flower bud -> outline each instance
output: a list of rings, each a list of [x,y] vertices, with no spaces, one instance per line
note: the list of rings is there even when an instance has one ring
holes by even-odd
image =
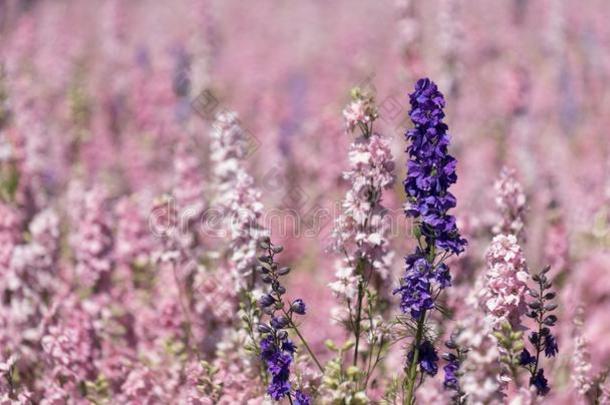
[[[267,307],[271,305],[275,302],[275,300],[270,294],[266,294],[262,296],[261,296],[259,300],[259,305],[264,308],[265,307]]]
[[[306,311],[306,306],[302,299],[297,299],[292,303],[291,308],[292,312],[293,312],[300,315],[304,315]]]
[[[267,325],[262,323],[258,325],[257,330],[261,333],[269,333],[273,330]]]
[[[276,317],[271,320],[271,326],[276,329],[282,329],[286,327],[289,323],[290,322],[286,317],[280,316],[281,317]]]

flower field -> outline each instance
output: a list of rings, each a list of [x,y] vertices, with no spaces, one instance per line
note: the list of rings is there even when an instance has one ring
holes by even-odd
[[[608,0],[456,0],[306,1],[136,0],[0,0],[0,404],[382,405],[399,404],[610,404],[610,33]]]

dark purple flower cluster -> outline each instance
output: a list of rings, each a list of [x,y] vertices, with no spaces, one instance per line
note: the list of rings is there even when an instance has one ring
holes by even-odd
[[[445,347],[450,350],[441,357],[448,363],[443,367],[444,373],[444,380],[443,385],[446,390],[454,392],[451,398],[451,404],[458,405],[466,404],[466,393],[461,389],[459,378],[461,375],[460,369],[461,365],[465,359],[469,348],[460,347],[455,340],[457,333],[453,333],[449,340],[445,341]]]
[[[284,249],[280,246],[273,246],[268,238],[260,245],[268,252],[259,258],[260,265],[257,269],[261,274],[261,279],[264,283],[269,284],[271,288],[270,292],[260,297],[258,303],[263,312],[271,317],[269,324],[263,323],[259,324],[258,330],[262,337],[260,344],[260,353],[261,359],[267,367],[267,371],[271,377],[267,392],[272,399],[278,401],[286,397],[292,398],[290,378],[290,369],[296,348],[292,341],[288,337],[288,328],[294,327],[293,315],[304,315],[306,311],[306,306],[302,299],[297,299],[292,302],[286,311],[283,297],[287,290],[281,284],[279,278],[289,273],[291,268],[285,267],[280,268],[274,259],[275,254],[279,253]],[[294,404],[309,405],[309,397],[297,389],[294,393]]]
[[[444,378],[444,387],[447,389],[457,389],[459,382],[456,374],[459,369],[460,363],[458,358],[454,354],[450,354],[447,356],[448,362],[443,368],[445,373]]]
[[[528,311],[527,316],[535,320],[538,325],[538,331],[534,331],[529,334],[528,339],[534,350],[533,354],[526,348],[523,349],[519,358],[519,364],[525,368],[530,372],[530,385],[535,387],[539,395],[545,395],[551,390],[545,377],[543,368],[539,368],[540,354],[544,352],[546,357],[554,357],[558,352],[558,346],[556,338],[551,332],[550,327],[556,326],[557,318],[552,312],[557,308],[557,305],[551,302],[555,298],[556,294],[551,289],[552,283],[547,277],[550,267],[548,266],[539,273],[531,277],[538,285],[538,289],[529,289],[529,295],[534,299],[528,305]]]
[[[433,344],[429,340],[425,340],[419,345],[418,352],[418,362],[420,366],[421,371],[431,376],[437,375],[438,370],[438,360],[439,360],[437,352]],[[409,362],[413,362],[414,353],[413,349],[408,354],[408,358]]]
[[[549,328],[543,327],[540,332],[531,332],[528,339],[535,347],[539,345],[544,351],[546,357],[554,357],[558,352],[558,347],[557,342],[555,338],[551,333]],[[523,349],[522,358],[527,358],[526,351],[529,355],[528,349]]]
[[[541,368],[537,370],[536,374],[530,377],[530,385],[535,387],[539,395],[546,395],[550,390],[550,386],[549,388],[548,381],[544,375],[544,369]]]
[[[535,364],[536,360],[537,359],[533,356],[531,354],[528,350],[524,348],[520,354],[519,360],[519,364],[522,366],[527,366]]]
[[[434,300],[432,294],[432,285],[437,286],[440,290],[451,285],[451,277],[448,266],[442,263],[434,267],[425,257],[423,251],[418,248],[414,254],[407,256],[406,261],[406,274],[401,281],[401,285],[392,292],[395,294],[400,293],[401,297],[400,308],[405,313],[409,313],[415,319],[419,319],[425,311],[433,308],[434,304]]]
[[[524,348],[521,353],[519,359],[519,364],[531,370],[535,370],[530,378],[530,385],[535,387],[539,395],[546,395],[550,390],[547,380],[544,375],[544,369],[540,368],[536,370],[537,364],[537,358]],[[530,333],[528,339],[532,345],[536,348],[537,352],[544,351],[546,357],[554,357],[558,352],[558,346],[555,338],[551,333],[549,328],[543,327],[540,333],[534,332]]]
[[[420,230],[427,246],[433,246],[457,254],[464,250],[467,241],[460,236],[454,216],[448,214],[448,210],[456,206],[456,199],[448,190],[451,184],[456,183],[457,177],[455,170],[457,161],[448,152],[449,138],[447,125],[443,123],[445,100],[435,83],[425,77],[417,82],[415,90],[410,96],[411,110],[409,114],[415,127],[407,132],[406,137],[410,144],[407,149],[409,159],[407,165],[408,173],[403,185],[409,201],[406,215],[420,220]]]
[[[280,400],[289,394],[291,386],[289,381],[290,373],[290,367],[295,349],[294,345],[287,337],[287,333],[269,333],[260,341],[261,358],[267,366],[267,370],[271,376],[271,381],[266,392],[275,400]]]
[[[295,396],[294,405],[310,405],[311,403],[310,397],[299,390],[295,391]]]

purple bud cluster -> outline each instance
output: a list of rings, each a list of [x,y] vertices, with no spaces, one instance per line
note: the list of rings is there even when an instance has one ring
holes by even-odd
[[[538,285],[538,289],[529,289],[528,292],[533,299],[528,305],[528,311],[527,316],[535,321],[538,326],[538,330],[530,332],[528,339],[534,350],[534,355],[526,348],[523,349],[519,357],[519,363],[530,372],[530,385],[534,387],[539,395],[546,395],[550,390],[547,379],[544,375],[544,369],[540,367],[540,354],[544,353],[547,358],[554,357],[558,352],[558,345],[555,337],[551,332],[550,327],[556,326],[557,318],[552,312],[557,308],[557,305],[551,302],[556,296],[555,292],[551,291],[552,283],[546,276],[551,267],[546,267],[540,274],[536,274],[532,278]]]
[[[308,396],[299,390],[292,391],[290,379],[290,369],[296,350],[294,343],[289,339],[288,330],[293,327],[293,316],[306,314],[306,306],[302,299],[296,299],[286,306],[283,296],[287,292],[280,282],[280,277],[287,275],[290,271],[290,267],[279,267],[273,258],[283,250],[282,246],[272,244],[269,238],[265,238],[260,245],[267,253],[259,258],[260,265],[256,268],[261,274],[261,280],[266,284],[270,284],[270,291],[259,298],[258,303],[262,311],[270,317],[269,323],[259,323],[258,330],[262,337],[260,344],[260,356],[267,368],[267,371],[272,378],[266,391],[273,400],[280,400],[288,396],[292,403],[300,405],[309,405],[310,401]]]
[[[418,81],[414,91],[410,96],[411,109],[409,115],[415,127],[407,132],[406,137],[410,144],[407,149],[409,159],[407,165],[408,172],[404,187],[408,200],[406,215],[419,220],[421,233],[428,245],[457,254],[464,250],[467,241],[460,236],[454,216],[448,214],[448,210],[456,206],[456,198],[447,190],[457,179],[456,168],[457,160],[448,153],[450,138],[447,132],[448,126],[443,122],[445,101],[444,97],[434,82],[425,78]]]

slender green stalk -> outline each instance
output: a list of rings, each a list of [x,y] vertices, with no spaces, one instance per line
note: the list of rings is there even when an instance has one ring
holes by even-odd
[[[421,343],[423,337],[425,314],[426,316],[425,310],[417,323],[417,329],[414,343],[413,354],[413,358],[410,364],[407,375],[406,379],[407,393],[404,402],[405,405],[410,405],[415,403],[415,382],[417,378],[417,368],[419,357],[419,347]]]
[[[324,369],[319,361],[311,349],[304,337],[303,337],[295,323],[292,320],[287,312],[283,309],[282,310],[287,318],[288,320],[289,318],[291,328],[294,329],[295,332],[305,347],[313,361],[314,361],[318,368],[323,374],[324,370]]]
[[[406,378],[407,392],[405,400],[405,405],[411,405],[415,403],[415,382],[417,378],[417,367],[419,359],[419,350],[424,334],[425,319],[427,310],[424,310],[417,322],[417,327],[413,350],[413,358],[410,364]],[[433,244],[429,247],[428,260],[433,266],[436,256],[435,245]],[[421,245],[418,237],[418,244]]]
[[[358,295],[356,313],[356,318],[354,331],[355,335],[355,345],[354,350],[353,365],[357,367],[358,354],[360,338],[361,330],[362,307],[362,303],[364,295],[364,276],[363,272],[364,264],[364,260],[360,260],[357,267],[356,272],[360,277],[358,284]]]

